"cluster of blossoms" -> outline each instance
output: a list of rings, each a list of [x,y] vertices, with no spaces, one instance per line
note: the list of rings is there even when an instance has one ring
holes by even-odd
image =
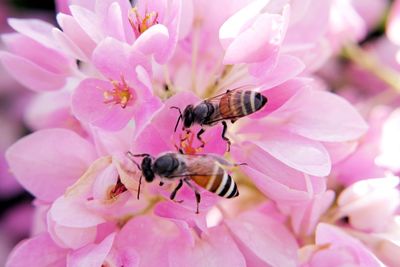
[[[399,99],[387,84],[400,87],[400,82],[382,74],[395,73],[398,62],[388,63],[375,45],[368,48],[388,69],[371,66],[367,58],[358,58],[356,43],[378,24],[388,3],[384,1],[318,0],[253,0],[231,1],[164,0],[160,1],[96,0],[58,1],[58,27],[37,19],[9,19],[8,23],[16,32],[1,35],[6,49],[0,52],[0,61],[11,76],[35,93],[25,111],[25,121],[33,133],[16,141],[5,153],[9,169],[21,185],[34,196],[35,216],[32,237],[18,244],[9,256],[7,266],[175,266],[250,266],[399,266],[400,238],[399,195],[400,149],[400,110],[394,108]],[[216,154],[233,163],[246,163],[229,170],[241,195],[233,199],[224,199],[201,188],[200,213],[196,214],[196,199],[191,188],[185,184],[172,202],[168,197],[176,184],[142,183],[139,200],[137,194],[142,172],[126,153],[158,155],[179,150],[186,154]],[[221,136],[223,129],[219,124],[209,128],[202,137],[204,147],[196,136],[200,126],[194,126],[188,131],[174,130],[179,114],[172,106],[181,109],[232,89],[248,85],[268,99],[264,108],[229,125],[225,136],[232,142],[230,152]],[[395,59],[400,38],[397,25],[400,17],[400,1],[396,1],[389,16],[388,35],[393,48],[389,59]],[[344,47],[345,56],[359,64],[349,64],[342,68],[343,60],[336,60]],[[344,87],[342,70],[352,74]],[[384,106],[376,107],[374,100],[383,98]]]

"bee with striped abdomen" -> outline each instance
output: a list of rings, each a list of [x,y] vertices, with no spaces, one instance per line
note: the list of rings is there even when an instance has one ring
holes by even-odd
[[[202,142],[202,148],[205,142],[201,139],[201,135],[205,132],[204,126],[212,126],[222,121],[223,128],[222,137],[228,144],[228,152],[230,149],[230,140],[225,136],[227,128],[226,120],[228,120],[233,123],[240,118],[247,116],[261,109],[267,102],[267,98],[260,93],[253,90],[247,90],[252,86],[244,86],[232,90],[228,90],[224,93],[204,100],[196,105],[189,105],[184,109],[183,114],[178,107],[170,107],[178,110],[180,114],[175,127],[175,132],[181,119],[183,122],[183,128],[184,130],[189,128],[196,124],[200,125],[202,127],[197,134],[197,138]]]
[[[188,155],[171,152],[161,155],[155,158],[147,154],[139,154],[135,155],[128,153],[131,157],[143,157],[142,161],[140,165],[132,159],[142,173],[142,175],[139,180],[138,197],[139,199],[141,180],[144,175],[146,182],[152,182],[158,176],[160,180],[160,184],[167,182],[178,180],[178,184],[171,194],[169,199],[174,200],[177,193],[185,182],[195,193],[197,206],[196,213],[199,213],[199,205],[201,198],[200,194],[193,182],[198,186],[218,195],[222,197],[229,198],[237,197],[239,194],[236,183],[223,167],[231,167],[236,165],[231,164],[219,156],[210,154],[192,155]]]

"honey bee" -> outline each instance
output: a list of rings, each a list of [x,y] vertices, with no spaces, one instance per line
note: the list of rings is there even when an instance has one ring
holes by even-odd
[[[243,86],[232,90],[228,90],[224,93],[204,100],[196,105],[187,105],[182,114],[181,110],[177,107],[170,107],[178,110],[180,114],[175,127],[175,133],[181,119],[183,122],[183,130],[187,129],[196,124],[200,125],[202,127],[197,134],[197,137],[202,144],[201,147],[204,147],[204,142],[200,136],[205,132],[204,126],[212,126],[222,121],[223,128],[222,137],[227,143],[229,152],[231,141],[225,136],[228,124],[225,122],[229,120],[233,123],[240,118],[241,118],[256,112],[262,108],[267,102],[267,98],[260,93],[253,90],[248,90],[253,86]]]
[[[201,200],[201,196],[196,186],[192,182],[198,186],[207,190],[219,196],[227,198],[233,198],[239,196],[239,192],[235,182],[225,169],[224,166],[227,167],[237,166],[239,164],[232,164],[217,155],[209,154],[205,154],[189,155],[172,152],[166,153],[161,155],[156,158],[148,154],[138,154],[134,155],[128,152],[129,156],[142,173],[139,180],[138,193],[137,198],[139,198],[141,182],[143,175],[147,182],[152,182],[158,176],[161,186],[166,182],[179,181],[177,185],[170,195],[170,200],[174,200],[177,193],[184,183],[188,185],[195,193],[197,207],[195,212],[199,214],[199,204]],[[140,165],[134,161],[133,157],[143,157],[142,161]]]

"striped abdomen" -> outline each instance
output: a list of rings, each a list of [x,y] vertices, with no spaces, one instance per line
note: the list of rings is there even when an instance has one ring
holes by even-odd
[[[267,98],[261,94],[257,92],[253,91],[243,91],[237,90],[239,91],[234,91],[226,93],[220,100],[219,109],[220,113],[223,118],[236,118],[243,117],[247,115],[251,114],[261,109],[267,102]]]
[[[192,176],[191,179],[197,184],[203,188],[222,197],[228,198],[232,198],[238,196],[239,194],[236,183],[227,172],[220,167],[217,167],[221,169],[213,175],[207,176]]]

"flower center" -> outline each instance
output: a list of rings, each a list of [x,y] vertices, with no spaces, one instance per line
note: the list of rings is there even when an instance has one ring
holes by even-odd
[[[136,36],[137,37],[148,29],[152,26],[158,23],[157,18],[158,20],[158,13],[156,12],[147,12],[146,10],[144,17],[141,16],[138,11],[136,7],[133,7],[131,11],[128,18],[132,28]]]
[[[110,90],[104,92],[104,103],[108,104],[111,103],[118,104],[123,108],[125,108],[132,99],[133,98],[133,94],[131,93],[131,89],[127,84],[124,78],[122,76],[121,78],[121,82],[115,80],[111,80],[111,84],[112,84],[114,88]]]
[[[109,195],[109,199],[114,199],[119,195],[124,192],[128,190],[127,189],[121,181],[119,178],[118,180],[114,187],[110,190]]]
[[[195,134],[190,131],[185,131],[184,135],[180,134],[179,139],[180,137],[180,141],[179,146],[177,145],[174,146],[179,150],[183,150],[182,151],[184,154],[193,155],[202,151],[202,147],[195,147],[193,143],[194,143]]]

